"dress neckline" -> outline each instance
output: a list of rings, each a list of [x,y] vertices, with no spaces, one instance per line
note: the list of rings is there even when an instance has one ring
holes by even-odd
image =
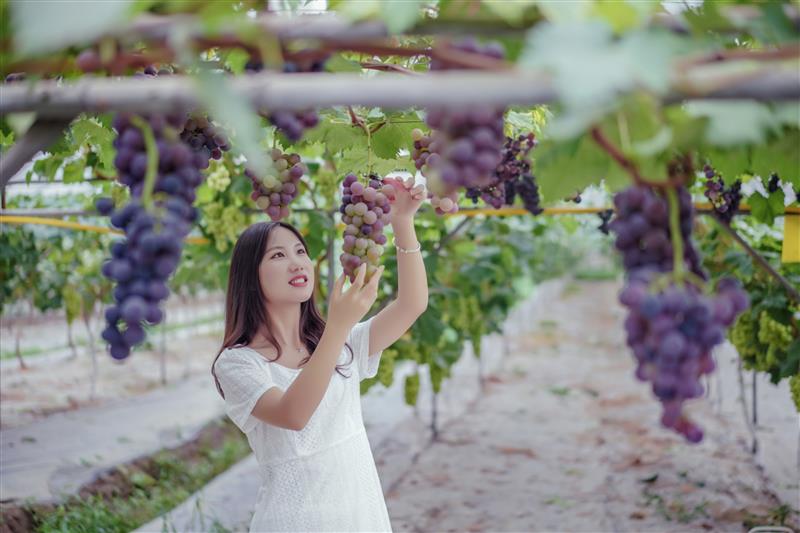
[[[288,367],[284,365],[274,362],[267,360],[261,353],[254,349],[248,346],[242,346],[242,347],[255,353],[259,356],[262,361],[269,364],[280,367],[293,372],[299,372],[303,370],[303,368],[296,368]]]

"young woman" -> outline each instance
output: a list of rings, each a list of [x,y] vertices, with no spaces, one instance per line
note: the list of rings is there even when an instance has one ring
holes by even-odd
[[[427,307],[428,293],[426,274],[414,228],[414,216],[424,198],[424,188],[409,181],[392,180],[397,196],[391,201],[390,217],[398,254],[398,297],[368,321],[360,322],[375,301],[383,266],[365,283],[365,266],[360,267],[352,284],[344,291],[344,274],[337,279],[329,300],[327,323],[320,317],[314,302],[314,267],[300,232],[284,222],[254,224],[242,233],[233,251],[227,291],[224,343],[211,368],[218,390],[225,400],[227,414],[246,435],[257,458],[262,482],[250,531],[392,531],[372,452],[366,435],[360,404],[360,381],[376,375],[382,351],[404,334]]]

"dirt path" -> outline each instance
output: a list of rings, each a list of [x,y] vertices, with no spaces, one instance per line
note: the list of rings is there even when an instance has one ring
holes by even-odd
[[[708,401],[698,401],[689,407],[707,434],[701,445],[691,445],[658,425],[659,407],[644,383],[634,381],[632,359],[623,341],[622,310],[616,303],[616,285],[612,283],[570,284],[547,308],[547,315],[530,317],[537,325],[534,333],[517,339],[515,349],[492,378],[484,396],[461,417],[442,429],[441,439],[419,455],[415,464],[387,492],[387,503],[395,531],[748,531],[745,522],[752,526],[776,522],[765,517],[780,506],[746,448],[745,434],[714,412]],[[796,514],[790,524],[799,527]]]

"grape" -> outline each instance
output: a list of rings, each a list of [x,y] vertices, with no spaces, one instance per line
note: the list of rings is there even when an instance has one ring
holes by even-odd
[[[358,267],[363,263],[367,263],[365,281],[377,270],[387,239],[382,230],[390,223],[389,213],[391,212],[390,201],[394,199],[395,190],[391,184],[385,184],[377,175],[371,175],[366,186],[353,174],[347,174],[344,179],[342,187],[342,202],[339,210],[342,216],[342,222],[346,225],[343,240],[343,252],[340,256],[340,261],[346,275],[353,281]],[[374,197],[374,201],[368,201],[367,197]]]
[[[411,152],[411,156],[416,168],[429,178],[428,197],[437,214],[442,215],[446,213],[454,213],[458,211],[458,194],[456,189],[437,186],[436,178],[430,178],[430,167],[427,166],[429,159],[432,164],[435,164],[439,154],[432,154],[429,149],[431,137],[427,135],[420,129],[414,129],[411,133],[413,144],[413,148]]]
[[[767,187],[768,192],[771,193],[775,192],[779,189],[780,185],[780,179],[777,173],[772,173],[770,176]]]
[[[26,79],[26,72],[17,72],[15,73],[9,73],[5,79],[5,83],[11,83],[23,81]]]
[[[113,125],[118,134],[113,143],[118,152],[115,161],[119,176],[119,181],[130,188],[130,201],[118,209],[113,210],[113,203],[107,198],[99,198],[96,203],[99,212],[110,215],[110,224],[124,231],[125,239],[114,243],[111,248],[111,257],[102,267],[102,274],[116,282],[113,293],[115,304],[105,310],[106,326],[101,336],[108,342],[111,356],[117,360],[128,357],[133,346],[142,342],[146,336],[142,323],[158,324],[164,317],[158,305],[170,295],[166,282],[177,267],[183,247],[183,241],[197,217],[197,212],[192,204],[195,198],[195,189],[204,179],[199,169],[208,165],[179,137],[178,132],[185,125],[185,116],[177,112],[168,116],[154,115],[139,117],[149,124],[155,139],[157,162],[157,172],[150,207],[143,203],[144,183],[148,159],[143,134],[128,112],[114,116]]]
[[[724,339],[723,331],[749,306],[747,295],[733,278],[725,278],[718,283],[716,296],[708,297],[692,284],[680,286],[673,283],[664,287],[654,282],[658,279],[653,269],[628,270],[628,279],[619,296],[620,301],[629,311],[625,321],[626,340],[637,362],[635,374],[639,380],[650,382],[653,392],[662,404],[661,424],[681,434],[691,443],[702,441],[703,431],[682,413],[682,405],[687,400],[702,396],[703,388],[699,381],[700,377],[713,371],[715,366],[711,353],[712,349]]]
[[[704,173],[707,179],[705,185],[705,195],[709,200],[715,213],[722,220],[729,223],[738,210],[741,199],[741,180],[736,180],[730,187],[726,188],[721,177],[714,180],[716,173],[712,167],[704,165]]]
[[[668,203],[666,199],[645,186],[633,186],[615,195],[614,200],[617,215],[608,227],[616,234],[615,246],[623,254],[623,264],[626,269],[648,268],[663,272],[671,272],[673,267],[673,254],[670,236]],[[700,258],[690,238],[694,215],[691,197],[684,187],[677,190],[680,207],[680,227],[683,240],[684,260],[689,270],[702,279],[708,278],[700,265]]]
[[[426,124],[435,130],[428,146],[430,152],[438,155],[434,162],[426,160],[427,164],[448,193],[454,188],[460,186],[475,188],[489,187],[493,181],[495,169],[501,161],[504,138],[504,108],[474,106],[468,109],[458,109],[432,108],[427,111]],[[454,45],[455,49],[465,52],[496,57],[498,53],[503,56],[502,46],[493,44],[482,46],[471,40],[466,40]],[[431,63],[431,71],[446,70],[452,66],[436,58]]]
[[[516,138],[506,137],[500,162],[494,170],[494,177],[487,186],[479,188],[468,188],[465,195],[475,203],[481,198],[488,205],[496,209],[501,208],[504,204],[512,205],[516,186],[524,175],[528,174],[530,170],[530,163],[527,159],[529,152],[538,144],[533,133],[521,135]],[[537,197],[536,204],[538,207],[538,186],[535,190]],[[530,189],[529,183],[521,187]],[[508,201],[509,191],[512,197],[510,202]]]
[[[292,142],[300,141],[305,130],[315,127],[319,122],[319,117],[314,108],[300,111],[274,110],[269,113],[260,113],[266,118],[282,133]],[[310,72],[320,72],[324,70],[326,57],[325,59],[317,59],[288,61],[284,62],[283,72],[287,73]],[[245,72],[258,72],[264,69],[263,63],[257,59],[251,58],[245,66]]]
[[[251,197],[259,208],[263,210],[274,222],[289,216],[289,206],[299,193],[299,187],[300,179],[306,171],[306,169],[297,153],[286,154],[275,147],[270,153],[276,175],[268,175],[260,179],[251,171],[246,169],[245,174],[251,179],[253,187]]]
[[[513,205],[516,195],[519,195],[526,210],[534,215],[542,214],[543,210],[540,206],[540,196],[534,175],[526,174],[516,181],[510,181],[505,184],[506,194],[506,205]]]
[[[230,150],[230,146],[225,135],[221,132],[204,116],[194,116],[188,118],[185,123],[183,130],[180,134],[180,138],[190,147],[194,150],[198,168],[204,169],[208,167],[210,159],[220,160],[222,156],[222,152]]]
[[[206,181],[206,183],[210,189],[220,192],[225,191],[231,182],[230,172],[224,164],[216,161],[211,164]]]
[[[599,225],[598,228],[603,234],[608,235],[609,233],[609,222],[613,215],[614,211],[612,209],[608,209],[597,213],[601,221],[600,227]]]

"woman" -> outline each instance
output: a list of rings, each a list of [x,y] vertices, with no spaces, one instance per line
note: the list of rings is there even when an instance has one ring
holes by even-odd
[[[398,252],[398,297],[368,321],[359,322],[374,303],[383,266],[365,283],[365,265],[360,266],[351,287],[343,291],[344,274],[337,279],[330,297],[327,323],[320,317],[314,303],[314,269],[304,241],[298,231],[286,223],[260,223],[250,226],[239,238],[233,252],[227,291],[224,342],[211,368],[218,389],[225,401],[227,414],[246,435],[258,461],[262,483],[250,531],[392,531],[375,464],[364,426],[360,402],[360,381],[376,375],[382,351],[403,335],[426,309],[428,298],[426,274],[413,224],[415,214],[424,198],[424,188],[409,181],[391,180],[397,195],[391,202],[391,223]]]

